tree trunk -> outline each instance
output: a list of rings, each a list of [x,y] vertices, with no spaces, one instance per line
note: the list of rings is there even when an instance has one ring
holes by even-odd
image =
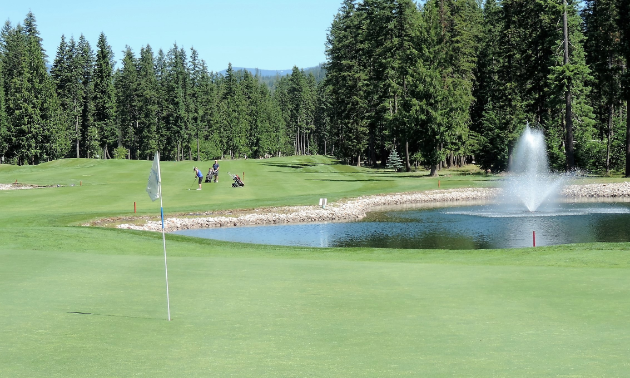
[[[630,177],[630,101],[627,101],[626,104],[627,108],[626,113],[626,160],[625,173],[625,177]]]
[[[566,137],[565,141],[566,155],[566,171],[572,171],[575,167],[574,157],[573,138],[572,106],[571,101],[571,83],[570,79],[567,83],[567,88],[565,94],[566,107],[565,118]],[[567,7],[566,0],[564,0],[563,24],[564,42],[564,64],[565,66],[569,65],[569,41],[567,15]]]
[[[411,171],[410,159],[409,154],[409,144],[407,140],[405,143],[406,167],[406,171],[409,172]]]
[[[613,119],[614,107],[611,103],[609,106],[608,116],[608,120],[607,141],[606,164],[606,174],[610,173],[610,166],[611,148],[611,144],[613,136]]]
[[[431,168],[430,175],[432,177],[437,177],[438,166],[437,164],[433,164],[432,166],[431,164]]]
[[[355,166],[360,167],[361,165],[361,155],[360,152],[357,156],[357,165]]]
[[[76,145],[76,157],[79,158],[80,156],[80,150],[79,152],[80,147],[79,142],[80,140],[78,126],[79,122],[79,118],[77,115],[75,123]]]

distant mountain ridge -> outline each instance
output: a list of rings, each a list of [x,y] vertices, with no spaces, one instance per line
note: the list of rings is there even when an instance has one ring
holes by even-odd
[[[258,72],[260,82],[265,84],[272,91],[274,91],[277,84],[280,79],[291,74],[293,69],[285,70],[264,70],[253,68],[233,67],[233,71],[237,72],[242,71],[246,71],[254,75]],[[313,75],[317,83],[321,82],[326,77],[326,71],[322,63],[317,66],[302,69],[305,75]],[[224,76],[227,70],[219,71],[218,73]]]
[[[292,69],[280,70],[269,70],[253,68],[237,67],[232,67],[234,71],[240,71],[245,70],[254,75],[258,72],[261,76],[265,77],[270,76],[277,76],[275,75],[284,76],[290,74],[292,71]],[[224,76],[227,70],[227,69],[218,72]]]
[[[261,77],[274,77],[279,76],[281,77],[292,73],[292,69],[276,70],[270,70],[254,68],[238,67],[231,67],[235,71],[239,71],[243,70],[247,71],[253,75],[254,75],[258,72]],[[316,66],[305,68],[301,68],[307,75],[311,71],[317,71],[322,69],[322,64]],[[227,69],[217,72],[225,76]]]

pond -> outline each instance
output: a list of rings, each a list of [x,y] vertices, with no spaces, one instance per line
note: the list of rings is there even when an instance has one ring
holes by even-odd
[[[480,205],[455,207],[390,209],[369,213],[367,217],[358,222],[336,223],[300,224],[201,229],[177,231],[176,234],[228,241],[261,244],[318,247],[360,247],[422,249],[478,249],[532,247],[534,233],[537,246],[594,242],[630,242],[630,203],[564,203],[544,211],[532,212],[508,209],[497,205]]]

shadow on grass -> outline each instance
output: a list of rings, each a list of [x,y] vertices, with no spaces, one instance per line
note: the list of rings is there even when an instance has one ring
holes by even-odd
[[[66,313],[69,313],[67,314],[80,315],[92,315],[96,316],[113,317],[140,319],[161,320],[165,320],[167,319],[150,317],[132,316],[121,315],[103,314],[94,313],[75,311],[71,311]]]
[[[290,163],[270,162],[266,162],[262,164],[265,165],[275,167],[279,167],[297,169],[305,168],[309,167],[324,166],[329,165],[331,166],[336,165],[340,165],[337,163],[328,163],[306,162],[301,162],[303,163],[298,162]]]
[[[343,179],[305,179],[305,181],[317,181],[338,182],[382,182],[393,181],[395,180],[377,179],[362,179],[364,180],[359,179],[355,180]]]

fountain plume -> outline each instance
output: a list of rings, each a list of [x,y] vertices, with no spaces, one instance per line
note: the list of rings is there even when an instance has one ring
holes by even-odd
[[[542,131],[530,128],[528,124],[516,144],[512,163],[509,168],[509,176],[504,191],[504,198],[506,202],[519,204],[525,207],[530,212],[538,211],[543,204],[548,205],[554,202],[563,184],[561,177],[555,176],[549,172],[545,139]]]

